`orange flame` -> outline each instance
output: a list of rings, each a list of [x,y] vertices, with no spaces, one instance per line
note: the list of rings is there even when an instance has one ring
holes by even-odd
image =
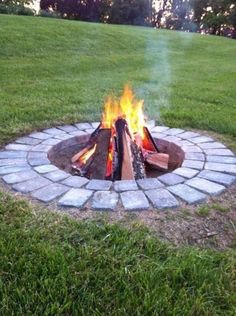
[[[127,84],[124,89],[123,95],[121,97],[119,101],[118,101],[111,97],[109,97],[105,103],[104,110],[102,117],[102,128],[112,128],[115,122],[119,118],[124,118],[126,121],[131,134],[134,139],[136,133],[143,137],[143,128],[145,125],[145,121],[143,111],[143,100],[136,100],[132,91],[130,87]]]

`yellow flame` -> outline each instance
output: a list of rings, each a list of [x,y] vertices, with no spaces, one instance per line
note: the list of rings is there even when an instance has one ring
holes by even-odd
[[[119,101],[118,101],[111,97],[109,97],[105,103],[104,110],[102,118],[102,128],[112,128],[114,123],[118,118],[122,118],[126,119],[129,129],[133,137],[137,132],[143,138],[143,128],[145,125],[145,121],[143,111],[143,100],[136,100],[134,95],[130,87],[126,85],[123,93]]]

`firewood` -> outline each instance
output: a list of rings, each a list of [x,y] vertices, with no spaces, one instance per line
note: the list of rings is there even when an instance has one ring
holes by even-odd
[[[72,157],[71,161],[74,163],[79,160],[79,158],[85,154],[86,152],[92,148],[93,148],[97,141],[97,138],[100,132],[100,130],[101,122],[99,125],[93,132],[90,136],[90,137],[85,147],[86,148],[84,148]]]
[[[168,154],[160,153],[156,153],[148,151],[148,152],[145,153],[145,161],[153,168],[159,169],[162,170],[167,170],[168,168],[169,155]]]
[[[92,149],[90,148],[86,147],[84,148],[79,152],[73,156],[71,160],[72,162],[73,163],[74,163],[79,160],[79,158],[85,154],[89,149]]]
[[[134,175],[133,164],[133,160],[131,150],[131,140],[125,130],[123,130],[122,140],[123,144],[123,157],[122,164],[121,179],[124,180],[133,180],[135,179]]]
[[[126,121],[124,119],[120,118],[116,120],[115,125],[115,129],[116,135],[114,139],[115,141],[115,151],[113,159],[113,164],[114,168],[113,173],[113,180],[121,180],[122,178],[122,171],[123,153],[124,149],[123,148],[123,130],[124,130],[126,125]]]
[[[90,136],[90,137],[87,143],[87,147],[95,146],[93,145],[96,144],[97,140],[97,138],[99,135],[101,128],[101,122],[99,125],[93,132]]]
[[[147,150],[149,150],[155,152],[160,152],[159,149],[158,149],[156,144],[147,127],[143,127],[144,137],[142,141],[142,147]]]
[[[98,135],[96,144],[96,148],[95,152],[93,156],[93,160],[91,163],[89,170],[89,178],[92,179],[99,179],[104,180],[106,177],[107,161],[108,159],[109,149],[111,138],[111,129],[100,129],[100,131]]]

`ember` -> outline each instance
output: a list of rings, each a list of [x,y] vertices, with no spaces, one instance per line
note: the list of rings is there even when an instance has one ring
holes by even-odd
[[[104,112],[102,116],[102,120],[99,126],[91,135],[89,140],[84,148],[72,158],[72,167],[75,173],[81,176],[85,176],[91,179],[128,180],[146,178],[146,168],[153,168],[161,170],[167,170],[168,166],[169,154],[160,153],[148,129],[145,125],[145,120],[143,112],[143,101],[137,101],[134,96],[132,90],[126,85],[124,92],[119,101],[110,97],[105,104]]]

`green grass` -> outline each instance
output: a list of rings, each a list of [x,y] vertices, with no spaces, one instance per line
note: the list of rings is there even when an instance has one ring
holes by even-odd
[[[160,242],[145,229],[141,227],[132,227],[130,231],[117,225],[108,225],[103,221],[97,221],[77,222],[65,217],[45,213],[35,214],[24,201],[16,201],[9,196],[0,194],[0,254],[0,315],[7,315],[141,315],[178,315],[182,316],[197,315],[236,315],[236,295],[235,254],[228,252],[223,253],[207,250],[199,250],[192,248],[177,249]]]
[[[155,30],[146,28],[91,24],[72,21],[0,15],[0,145],[22,134],[57,124],[99,119],[104,98],[109,93],[120,94],[124,84],[129,81],[133,86],[137,95],[145,100],[146,110],[149,116],[171,126],[197,128],[224,134],[223,138],[234,148],[236,132],[236,91],[235,87],[236,71],[235,56],[236,42],[223,38],[202,36],[195,34]],[[108,225],[105,220],[83,221],[79,222],[56,214],[50,214],[24,201],[0,192],[0,315],[123,315],[158,315],[203,316],[236,314],[235,250],[220,252],[192,247],[175,248],[160,241],[146,229],[137,225],[127,229],[117,225]],[[216,205],[212,209],[222,212],[225,210]]]
[[[110,93],[120,94],[125,83],[130,82],[134,88],[137,96],[145,100],[145,108],[150,117],[172,126],[204,129],[236,136],[236,91],[235,87],[236,75],[236,65],[235,61],[236,41],[218,37],[146,28],[83,23],[73,21],[28,17],[10,16],[0,15],[0,94],[1,110],[0,123],[1,143],[6,142],[18,135],[37,129],[65,122],[75,122],[79,120],[98,120],[100,116],[105,96]]]

